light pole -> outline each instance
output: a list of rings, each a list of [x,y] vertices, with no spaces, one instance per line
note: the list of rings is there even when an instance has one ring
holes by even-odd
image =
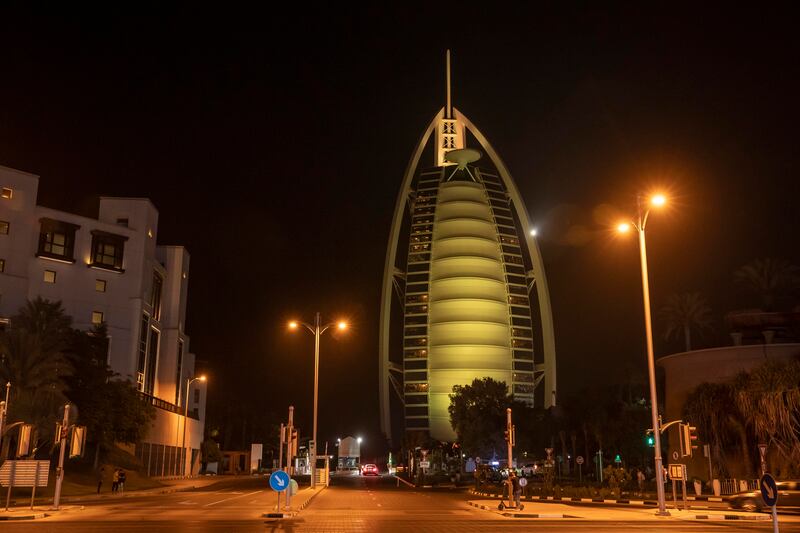
[[[315,488],[316,484],[316,456],[317,434],[318,391],[319,350],[320,344],[320,337],[325,331],[334,326],[341,331],[347,329],[347,323],[343,321],[333,322],[321,326],[320,312],[315,313],[315,321],[313,326],[305,322],[292,321],[288,324],[290,329],[295,330],[301,325],[315,336],[315,349],[314,382],[313,417],[313,424],[312,435],[313,447],[310,451],[311,467],[311,489]]]
[[[187,382],[185,400],[185,409],[183,423],[182,453],[183,454],[181,466],[181,476],[185,478],[185,462],[187,454],[186,451],[186,429],[188,414],[188,405],[189,389],[192,383],[196,381],[205,382],[207,378],[205,375],[193,378],[187,378]]]
[[[657,497],[658,495],[658,510],[656,514],[662,516],[669,516],[669,512],[666,510],[664,488],[664,474],[662,460],[655,371],[650,300],[646,248],[645,229],[651,207],[660,207],[666,204],[666,197],[661,194],[655,194],[644,206],[642,197],[637,195],[637,219],[633,221],[619,224],[617,228],[619,232],[626,233],[632,225],[638,232],[639,236],[640,257],[643,293],[646,339],[651,407],[652,422],[653,426]]]
[[[3,435],[4,431],[7,414],[9,407],[9,399],[10,393],[11,383],[9,380],[6,384],[5,400],[0,402],[0,453],[2,452]],[[0,461],[4,458],[0,455]]]

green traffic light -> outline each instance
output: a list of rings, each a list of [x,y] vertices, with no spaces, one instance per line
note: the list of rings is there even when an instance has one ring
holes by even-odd
[[[654,447],[655,441],[654,437],[652,435],[648,435],[646,439],[647,445],[650,447]]]

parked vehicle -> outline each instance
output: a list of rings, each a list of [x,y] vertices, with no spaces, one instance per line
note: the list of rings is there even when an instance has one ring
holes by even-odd
[[[778,495],[777,508],[791,510],[795,511],[800,509],[800,481],[796,480],[777,481]],[[730,507],[734,509],[741,509],[747,511],[763,511],[769,509],[762,497],[760,490],[740,492],[730,497],[729,502]]]

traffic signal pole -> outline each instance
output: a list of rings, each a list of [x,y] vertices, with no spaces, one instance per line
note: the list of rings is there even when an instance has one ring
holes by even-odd
[[[507,427],[506,434],[508,457],[508,468],[509,472],[507,481],[508,487],[508,507],[514,507],[513,483],[511,477],[511,470],[513,466],[514,427],[512,423],[512,409],[507,407]]]
[[[69,426],[69,417],[70,405],[68,402],[64,407],[64,413],[62,423],[59,429],[60,433],[60,442],[59,461],[57,470],[57,474],[54,497],[54,509],[59,510],[61,490],[64,476],[64,460],[66,444],[66,439]]]

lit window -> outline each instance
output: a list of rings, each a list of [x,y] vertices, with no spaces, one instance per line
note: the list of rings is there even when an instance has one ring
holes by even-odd
[[[96,292],[106,292],[106,287],[107,283],[106,280],[98,279],[96,279],[95,288]]]
[[[152,285],[150,302],[153,312],[153,320],[160,320],[161,308],[161,300],[163,285],[163,279],[158,272],[154,272]]]
[[[92,323],[96,325],[101,325],[104,321],[104,312],[94,311],[92,313]]]
[[[51,270],[45,270],[44,273],[44,282],[47,283],[55,283],[56,281],[56,272]]]
[[[122,271],[124,246],[124,243],[127,238],[122,236],[112,234],[96,230],[92,231],[92,261],[91,266],[95,266],[105,268]]]
[[[0,221],[0,234],[5,234],[6,236],[9,232],[9,222],[5,221]]]
[[[41,225],[38,250],[36,255],[39,257],[49,258],[61,260],[74,261],[73,257],[75,237],[75,233],[79,226],[72,224],[48,218],[40,219]]]
[[[5,259],[0,259],[0,272],[4,272],[5,268]]]
[[[153,237],[153,233],[152,229],[148,229],[148,232],[147,233],[149,238],[152,238]]]
[[[3,199],[11,199],[13,195],[13,190],[10,188],[3,187],[1,195]]]

